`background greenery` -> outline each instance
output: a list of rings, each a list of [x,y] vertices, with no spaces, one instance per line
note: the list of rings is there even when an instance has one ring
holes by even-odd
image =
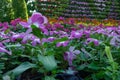
[[[14,19],[14,14],[12,6],[12,0],[0,0],[0,21],[10,21],[10,19]]]
[[[20,17],[24,19],[27,19],[28,17],[27,10],[27,6],[25,0],[21,0],[15,1],[17,0],[12,0],[12,5],[14,13],[14,17],[16,18]]]

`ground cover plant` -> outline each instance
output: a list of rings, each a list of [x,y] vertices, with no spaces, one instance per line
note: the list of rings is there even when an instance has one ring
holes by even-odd
[[[57,22],[51,24],[49,20],[43,15],[41,13],[35,12],[34,12],[30,18],[26,21],[21,20],[20,18],[13,20],[9,23],[5,22],[0,23],[0,74],[0,78],[4,80],[64,80],[68,79],[71,80],[119,80],[120,78],[120,72],[119,68],[120,62],[119,63],[120,51],[120,27],[119,25],[111,26],[106,26],[102,24],[100,24],[96,26],[92,26],[90,25],[86,26],[82,24],[76,24],[74,20],[70,18],[68,22],[64,18],[60,17]]]

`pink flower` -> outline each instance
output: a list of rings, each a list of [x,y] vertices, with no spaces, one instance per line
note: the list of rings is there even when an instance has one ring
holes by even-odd
[[[58,19],[59,21],[63,21],[64,19],[65,18],[60,16]]]
[[[5,23],[2,23],[3,28],[1,29],[4,31],[8,29],[9,27],[9,26],[8,22],[3,22]]]
[[[16,26],[21,20],[22,19],[18,18],[14,20],[11,20],[10,24],[13,26]]]

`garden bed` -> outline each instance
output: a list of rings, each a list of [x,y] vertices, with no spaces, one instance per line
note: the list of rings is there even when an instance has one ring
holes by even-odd
[[[68,21],[63,18],[59,18],[58,21],[57,21],[53,23],[49,21],[46,17],[41,14],[37,12],[34,12],[27,22],[20,19],[16,19],[11,22],[10,24],[6,22],[2,23],[0,23],[0,56],[0,73],[1,79],[6,80],[39,80],[57,80],[55,79],[62,80],[115,80],[119,80],[120,76],[119,77],[120,72],[119,68],[120,61],[119,63],[120,51],[120,26],[118,23],[114,26],[105,26],[104,24],[100,24],[96,26],[85,25],[77,23],[75,23],[74,19],[69,19]]]

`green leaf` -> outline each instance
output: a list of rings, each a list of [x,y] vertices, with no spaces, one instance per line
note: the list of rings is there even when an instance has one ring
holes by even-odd
[[[53,77],[45,76],[45,79],[43,80],[57,80]]]
[[[10,29],[7,29],[7,31],[6,29],[4,33],[6,34],[10,32]]]
[[[85,64],[83,64],[77,67],[78,70],[82,70],[86,68],[88,66]]]
[[[5,75],[7,76],[3,76],[3,80],[11,80],[10,77],[11,76]]]
[[[16,47],[21,47],[21,44],[17,44],[13,45],[6,45],[7,48]]]
[[[43,34],[42,34],[41,30],[34,25],[31,25],[32,31],[34,35],[40,38],[43,38]]]
[[[99,72],[95,73],[96,78],[100,80],[101,79],[105,76],[105,71],[104,70],[100,70],[102,71],[97,71]]]
[[[55,44],[59,42],[66,41],[69,39],[66,37],[62,37],[64,38],[57,39],[52,42],[55,43]]]
[[[17,76],[24,72],[25,71],[31,68],[36,67],[36,65],[29,62],[25,62],[19,65],[19,66],[12,70],[6,73],[5,75],[10,75],[11,74],[15,76]]]
[[[109,46],[105,46],[105,51],[109,61],[112,62],[114,62],[111,52],[110,47]]]
[[[99,65],[94,63],[93,61],[92,63],[88,65],[88,68],[96,70],[99,70],[100,69]]]
[[[49,71],[55,69],[57,66],[57,64],[53,55],[47,56],[38,55],[38,59],[43,65],[45,69]]]

